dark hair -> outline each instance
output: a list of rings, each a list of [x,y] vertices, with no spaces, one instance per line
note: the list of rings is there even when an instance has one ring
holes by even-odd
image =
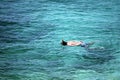
[[[67,42],[63,40],[62,40],[61,44],[65,46],[66,44],[67,46]]]

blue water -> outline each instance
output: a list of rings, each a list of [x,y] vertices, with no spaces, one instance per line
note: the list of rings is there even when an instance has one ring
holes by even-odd
[[[120,1],[118,0],[60,0],[1,0],[0,3],[0,80],[120,80],[120,73],[119,75],[120,69]],[[91,48],[103,47],[105,49],[89,50],[91,51],[86,50],[82,47],[78,46],[74,47],[63,46],[59,44],[62,39],[69,41],[70,40],[81,40],[85,42],[96,42]]]

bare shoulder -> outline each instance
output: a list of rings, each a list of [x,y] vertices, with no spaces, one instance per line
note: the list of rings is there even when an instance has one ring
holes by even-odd
[[[75,40],[70,40],[72,41],[67,41],[70,42],[79,42]]]

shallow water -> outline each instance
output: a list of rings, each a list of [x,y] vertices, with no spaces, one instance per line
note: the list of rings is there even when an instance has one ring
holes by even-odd
[[[111,1],[103,0],[74,0],[25,0],[27,1],[21,0],[16,1],[14,0],[1,0],[0,3],[0,79],[3,80],[119,80],[120,76],[119,72],[120,72],[120,33],[120,0],[109,0]],[[104,47],[104,49],[90,50],[91,51],[86,50],[82,47],[79,46],[75,47],[71,47],[61,46],[60,43],[61,39],[68,40],[81,40],[87,42],[95,42],[92,48],[100,47]]]

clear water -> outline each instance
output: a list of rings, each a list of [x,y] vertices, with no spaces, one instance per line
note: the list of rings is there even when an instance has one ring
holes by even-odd
[[[120,1],[118,0],[60,0],[1,0],[0,3],[0,80],[120,80],[120,23]],[[104,50],[97,50],[87,51],[83,48],[79,46],[75,47],[71,47],[61,46],[60,43],[61,39],[68,40],[81,40],[87,42],[95,41],[95,44],[91,47],[104,47]]]

